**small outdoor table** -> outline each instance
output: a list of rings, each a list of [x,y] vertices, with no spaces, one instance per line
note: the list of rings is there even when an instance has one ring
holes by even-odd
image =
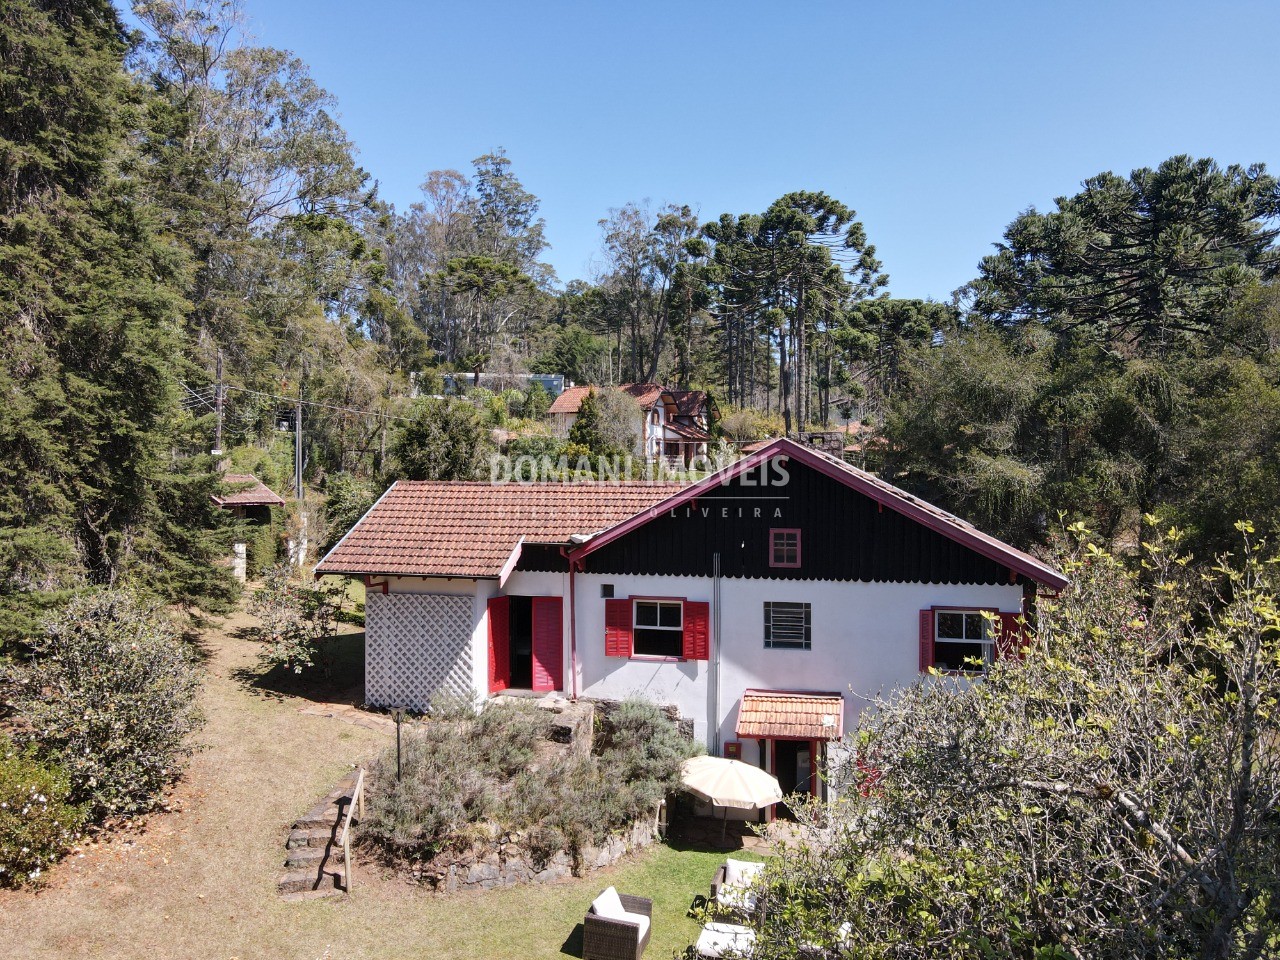
[[[749,927],[731,923],[712,922],[706,924],[701,931],[695,946],[695,952],[698,957],[710,960],[732,954],[743,955],[749,953],[755,943],[756,933]]]

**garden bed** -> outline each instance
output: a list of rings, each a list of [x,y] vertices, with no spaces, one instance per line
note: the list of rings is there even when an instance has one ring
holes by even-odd
[[[404,875],[442,892],[552,882],[607,866],[654,841],[659,806],[678,781],[679,765],[696,749],[662,710],[641,700],[628,701],[597,711],[593,727],[564,743],[557,712],[509,698],[474,710],[469,703],[446,705],[405,735],[398,779],[394,746],[381,756],[372,769],[367,815],[360,832],[361,841]]]

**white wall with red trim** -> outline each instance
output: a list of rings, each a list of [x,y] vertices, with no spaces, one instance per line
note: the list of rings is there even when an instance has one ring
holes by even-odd
[[[852,730],[865,697],[914,682],[920,674],[920,612],[935,607],[986,609],[1013,613],[1021,611],[1022,587],[1011,585],[906,584],[726,578],[721,581],[718,635],[716,609],[709,609],[712,632],[709,654],[720,658],[720,691],[718,711],[709,683],[711,660],[606,655],[606,601],[600,587],[611,584],[615,601],[639,597],[712,603],[714,582],[709,578],[578,573],[575,577],[576,611],[570,612],[568,574],[517,571],[500,587],[497,581],[456,578],[387,578],[389,592],[464,595],[474,597],[471,645],[474,690],[482,696],[488,691],[488,600],[496,595],[562,597],[563,673],[565,693],[571,691],[570,631],[576,629],[577,689],[582,696],[613,700],[637,694],[662,704],[672,704],[693,724],[696,738],[709,743],[717,731],[721,743],[735,739],[739,700],[746,689],[829,691],[843,694],[846,702],[845,727]],[[763,637],[764,602],[806,602],[811,604],[811,649],[765,649]],[[759,760],[755,741],[745,741],[741,758],[753,764]],[[380,589],[377,579],[368,589]]]
[[[721,742],[734,740],[739,700],[746,689],[830,691],[846,696],[846,729],[853,728],[864,697],[914,682],[920,674],[919,611],[936,606],[974,608],[1020,612],[1023,588],[1015,585],[906,584],[725,578],[721,581],[719,629],[720,691],[718,715],[713,715],[709,661],[607,656],[605,605],[600,586],[612,583],[614,598],[645,597],[711,601],[713,589],[712,579],[671,576],[624,576],[581,573],[576,575],[578,659],[584,696],[616,700],[636,693],[660,703],[672,703],[694,723],[696,737],[708,743],[716,730]],[[765,649],[764,602],[806,602],[811,604],[811,649]],[[744,744],[744,761],[758,762],[754,742]],[[714,630],[711,655],[716,656]]]

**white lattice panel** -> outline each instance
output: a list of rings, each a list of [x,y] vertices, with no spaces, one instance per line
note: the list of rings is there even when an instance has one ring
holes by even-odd
[[[435,693],[442,692],[466,696],[473,695],[471,642],[473,601],[472,597],[419,594],[385,594],[370,592],[366,600],[366,648],[365,652],[366,700],[374,706],[406,706],[418,710],[426,709]]]

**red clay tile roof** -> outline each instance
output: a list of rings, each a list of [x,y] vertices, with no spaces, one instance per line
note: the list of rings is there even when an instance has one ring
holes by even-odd
[[[260,506],[265,505],[283,507],[286,502],[252,474],[226,474],[223,479],[225,484],[231,487],[243,487],[245,488],[222,496],[214,495],[214,502],[223,507],[246,506]]]
[[[604,386],[578,386],[568,388],[556,398],[547,411],[551,414],[577,414],[582,401],[590,390],[602,391],[615,388]],[[651,383],[621,384],[616,388],[634,398],[642,409],[647,411],[657,403],[664,394],[671,396],[671,392],[657,384]]]
[[[576,414],[582,401],[590,390],[595,388],[588,386],[575,386],[566,388],[553,402],[548,409],[548,414]]]
[[[677,415],[685,417],[695,417],[700,415],[708,401],[706,391],[696,390],[670,390],[669,392],[676,402],[677,408]]]
[[[570,535],[595,533],[628,518],[679,491],[683,484],[636,481],[617,483],[512,483],[400,481],[393,486],[316,567],[316,574],[374,574],[416,576],[498,577],[519,542],[567,544]]]
[[[811,693],[759,690],[746,690],[743,695],[739,710],[736,735],[743,739],[774,738],[837,739],[843,735],[843,698],[837,693]]]
[[[665,428],[683,437],[699,441],[706,441],[710,439],[710,435],[699,427],[669,421],[665,424]]]

